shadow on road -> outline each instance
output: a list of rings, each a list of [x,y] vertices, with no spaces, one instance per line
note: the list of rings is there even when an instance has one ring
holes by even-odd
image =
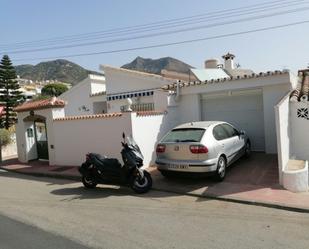
[[[62,200],[65,201],[69,201],[77,199],[81,200],[86,199],[91,199],[106,198],[112,196],[133,196],[141,198],[151,198],[155,199],[156,198],[169,197],[177,195],[177,194],[169,192],[152,190],[147,193],[143,194],[137,194],[132,190],[128,187],[123,186],[103,185],[99,185],[94,189],[88,189],[82,186],[78,187],[66,188],[57,189],[50,192],[52,194],[60,196],[65,196],[69,197]]]

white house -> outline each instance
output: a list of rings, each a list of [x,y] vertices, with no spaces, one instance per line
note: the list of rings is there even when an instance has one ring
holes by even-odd
[[[69,116],[76,115],[85,115],[105,113],[107,112],[106,96],[105,76],[95,75],[89,74],[87,78],[78,83],[73,87],[59,96],[59,99],[65,100],[67,103],[65,106],[65,115]]]
[[[276,129],[276,119],[275,106],[297,86],[297,77],[287,71],[278,71],[254,74],[251,70],[234,68],[234,55],[228,54],[223,57],[224,61],[222,66],[218,60],[207,60],[204,69],[191,69],[195,81],[181,81],[152,74],[108,66],[100,66],[105,74],[105,85],[102,80],[87,79],[59,97],[64,100],[52,99],[46,102],[34,102],[15,108],[18,112],[17,138],[19,159],[23,161],[43,157],[47,152],[50,165],[79,165],[84,159],[84,154],[91,151],[119,158],[121,134],[123,130],[129,135],[133,135],[139,145],[145,157],[145,166],[151,165],[155,159],[155,145],[168,130],[181,123],[192,121],[213,120],[220,120],[230,122],[240,129],[246,131],[251,140],[253,150],[280,154],[282,142],[277,144],[277,134],[281,136],[281,132]],[[123,112],[128,103],[127,98],[133,99],[133,112]],[[47,132],[47,141],[39,141],[45,137],[40,135],[43,132]],[[107,114],[102,114],[102,107],[106,107]],[[40,152],[42,146],[46,148],[44,154]],[[95,102],[99,103],[96,110]]]

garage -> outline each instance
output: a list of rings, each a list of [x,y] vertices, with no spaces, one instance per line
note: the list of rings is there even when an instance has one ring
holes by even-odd
[[[205,94],[201,95],[201,117],[203,121],[209,121],[213,120],[220,121],[225,121],[230,123],[240,130],[246,131],[252,143],[252,150],[257,151],[265,151],[264,119],[263,108],[263,97],[261,89],[255,89],[253,90],[245,90],[229,91],[210,94]]]

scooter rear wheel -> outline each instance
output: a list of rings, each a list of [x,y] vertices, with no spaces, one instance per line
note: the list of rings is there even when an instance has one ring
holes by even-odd
[[[83,185],[87,188],[92,189],[96,187],[97,183],[95,179],[89,175],[88,176],[84,176],[82,177],[82,181]]]
[[[144,171],[144,178],[142,179],[137,175],[132,176],[130,180],[130,186],[136,193],[140,194],[148,192],[151,189],[152,185],[152,178],[150,174],[146,171]]]

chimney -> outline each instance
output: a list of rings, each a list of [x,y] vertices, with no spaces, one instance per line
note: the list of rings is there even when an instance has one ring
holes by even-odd
[[[218,68],[219,62],[217,59],[209,59],[205,61],[205,68],[208,69],[214,69]]]
[[[234,63],[233,59],[235,58],[235,55],[228,53],[227,54],[222,56],[222,57],[224,60],[224,69],[229,70],[233,70],[234,68]]]

